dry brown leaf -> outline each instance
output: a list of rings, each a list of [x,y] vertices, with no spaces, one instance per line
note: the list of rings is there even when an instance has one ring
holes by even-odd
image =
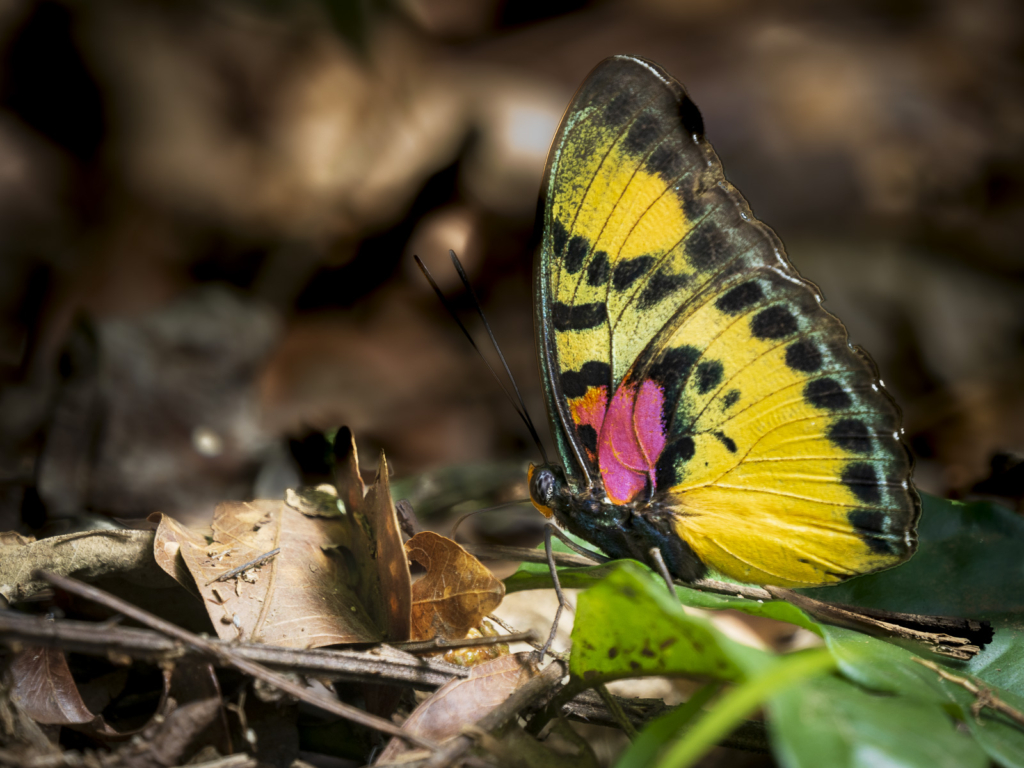
[[[181,708],[201,702],[217,702],[218,706],[201,731],[201,743],[215,747],[221,755],[232,754],[232,742],[226,709],[223,704],[223,696],[216,670],[210,662],[199,658],[178,659],[172,667],[162,669],[164,682],[164,697],[157,715],[143,728],[143,736],[155,727],[159,730],[161,717],[167,718]]]
[[[66,726],[102,741],[121,741],[138,734],[148,741],[147,734],[165,731],[165,722],[172,713],[194,702],[212,702],[216,705],[202,725],[204,741],[217,746],[222,752],[229,753],[231,748],[228,724],[221,706],[221,690],[212,664],[202,660],[180,660],[163,670],[163,689],[159,703],[149,719],[139,726],[135,717],[128,718],[137,724],[127,728],[106,721],[102,715],[93,712],[86,700],[92,701],[92,708],[101,709],[102,702],[121,691],[127,671],[92,679],[80,686],[71,673],[63,650],[55,648],[31,647],[15,655],[9,667],[12,699],[20,711],[39,724]]]
[[[201,598],[195,582],[180,554],[182,540],[200,536],[200,532],[189,529],[160,512],[154,512],[148,519],[157,524],[157,530],[154,536],[153,555],[158,566],[195,596]],[[165,525],[164,520],[170,521]]]
[[[458,735],[465,724],[476,722],[501,704],[518,688],[538,673],[530,658],[532,654],[527,652],[502,657],[473,668],[468,677],[452,679],[417,707],[402,726],[409,733],[438,742]],[[404,742],[394,737],[389,743],[374,764],[381,765],[386,764],[408,749]]]
[[[23,711],[38,723],[46,725],[65,725],[99,737],[118,737],[118,732],[104,721],[103,717],[91,712],[83,700],[69,669],[63,651],[55,648],[32,647],[18,653],[11,662],[9,670],[12,683],[12,698]]]
[[[186,528],[166,515],[161,521],[154,544],[163,561],[177,547],[198,589],[220,638],[246,640],[296,648],[313,648],[332,644],[374,641],[382,638],[359,596],[358,579],[350,552],[349,523],[343,518],[309,517],[277,500],[259,500],[251,502],[224,502],[215,509],[211,542],[200,532]],[[276,556],[224,582],[215,579],[276,549],[281,549]]]
[[[286,501],[225,502],[216,507],[210,537],[163,515],[153,545],[158,564],[178,582],[199,592],[220,638],[246,640],[297,648],[312,648],[335,644],[408,639],[410,622],[410,576],[389,487],[386,461],[382,455],[378,478],[367,493],[362,483],[350,431],[339,432],[340,444],[351,446],[348,454],[339,461],[338,481],[346,512],[339,510],[337,493],[329,485],[287,494]],[[221,582],[217,579],[276,550],[277,554]]]
[[[349,430],[343,427],[335,438],[335,450],[339,454],[336,475],[338,492],[350,513],[345,519],[351,523],[352,551],[360,572],[364,576],[361,594],[368,609],[387,639],[397,641],[409,639],[411,628],[411,578],[408,562],[390,489],[388,465],[382,452],[376,482],[366,491],[362,482],[355,442]],[[345,446],[345,453],[341,455],[340,446]]]
[[[457,543],[436,533],[427,531],[417,534],[405,544],[408,557],[428,569],[426,575],[412,585],[412,639],[425,640],[440,636],[446,639],[461,639],[501,603],[505,591],[504,584],[493,576],[491,572]]]

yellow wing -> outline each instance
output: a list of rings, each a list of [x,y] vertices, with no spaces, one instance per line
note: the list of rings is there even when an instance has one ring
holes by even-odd
[[[910,482],[911,460],[899,438],[900,412],[881,388],[870,359],[849,345],[844,326],[819,306],[820,294],[791,267],[775,234],[754,218],[742,196],[725,180],[718,158],[704,138],[699,114],[679,84],[654,64],[631,57],[616,57],[600,64],[580,89],[565,116],[550,157],[543,204],[545,232],[537,271],[539,344],[549,404],[566,469],[577,488],[603,486],[615,503],[639,503],[645,491],[651,508],[674,512],[674,530],[706,565],[743,581],[790,586],[830,583],[897,564],[913,554],[919,500]],[[617,403],[632,409],[632,418],[609,417]],[[648,418],[652,402],[660,409],[660,418]]]
[[[658,462],[656,484],[661,502],[676,511],[675,530],[703,562],[732,577],[749,582],[790,586],[830,583],[897,564],[913,554],[919,502],[910,482],[911,460],[900,439],[899,411],[881,388],[869,358],[849,346],[844,326],[819,306],[816,294],[784,273],[756,269],[728,280],[664,330],[638,361],[626,380],[654,381],[666,391],[665,427],[666,445]]]

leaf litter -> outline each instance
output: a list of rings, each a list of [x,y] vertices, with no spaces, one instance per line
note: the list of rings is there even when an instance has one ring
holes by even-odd
[[[222,640],[255,642],[279,648],[308,649],[334,645],[410,639],[412,593],[408,562],[389,486],[387,463],[382,454],[376,480],[369,488],[362,483],[351,433],[342,429],[336,481],[342,498],[332,485],[289,492],[284,500],[220,503],[207,530],[190,529],[167,515],[153,514],[148,530],[92,531],[35,541],[13,534],[1,538],[0,585],[12,603],[50,594],[50,586],[34,577],[34,569],[43,568],[92,580],[113,575],[162,586],[179,585],[201,600],[211,626]],[[155,712],[130,727],[112,726],[83,699],[84,685],[93,691],[95,684],[76,681],[62,649],[23,647],[6,671],[11,693],[3,723],[22,724],[22,734],[40,726],[72,727],[102,742],[136,736],[161,755],[136,749],[128,762],[169,765],[198,737],[224,754],[232,752],[217,678],[209,662],[167,659]],[[368,705],[376,697],[388,687],[365,686]],[[109,657],[118,663],[130,663],[130,658],[121,653]],[[465,636],[462,629],[446,633],[451,638]],[[41,731],[35,740],[41,745],[48,739]],[[109,702],[115,690],[99,698]]]

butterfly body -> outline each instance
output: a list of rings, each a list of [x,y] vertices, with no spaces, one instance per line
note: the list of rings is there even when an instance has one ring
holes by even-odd
[[[593,544],[614,559],[633,559],[650,564],[652,547],[659,550],[670,573],[686,581],[693,581],[704,576],[707,569],[675,530],[676,513],[672,508],[661,503],[644,501],[616,505],[606,498],[600,485],[574,493],[566,482],[562,471],[559,467],[542,466],[533,468],[530,476],[531,496],[535,504],[547,510],[572,534]]]
[[[791,266],[774,232],[754,218],[744,198],[726,181],[717,157],[704,137],[701,115],[680,85],[653,63],[623,55],[602,62],[581,87],[565,115],[550,154],[540,205],[543,234],[535,271],[537,342],[548,408],[563,467],[541,466],[530,471],[531,498],[541,511],[612,556],[648,560],[651,547],[658,547],[671,573],[690,581],[710,568],[743,581],[790,586],[832,583],[900,563],[914,553],[919,501],[910,481],[911,460],[899,437],[900,412],[882,388],[870,358],[848,343],[845,327],[820,306],[821,294]]]

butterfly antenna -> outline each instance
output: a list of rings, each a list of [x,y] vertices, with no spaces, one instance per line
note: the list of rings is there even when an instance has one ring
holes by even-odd
[[[492,374],[511,404],[526,426],[542,457],[544,464],[549,464],[548,456],[537,431],[527,412],[525,404],[507,363],[499,348],[474,292],[463,269],[454,252],[450,250],[450,254],[462,281],[468,291],[490,337],[518,399],[514,398],[478,346],[470,333],[453,308],[420,258],[414,254],[414,259],[443,305]]]
[[[472,299],[475,308],[489,337],[517,397],[519,405],[532,437],[543,455],[546,464],[547,458],[544,452],[538,433],[530,417],[524,400],[510,369],[491,328],[483,312],[482,307],[460,262],[454,251],[450,249],[449,254],[464,286]]]
[[[531,502],[530,498],[522,498],[500,503],[492,506],[473,510],[463,515],[457,519],[452,528],[449,538],[456,542],[457,532],[462,523],[471,517],[481,513],[491,512],[513,506],[529,506]]]

